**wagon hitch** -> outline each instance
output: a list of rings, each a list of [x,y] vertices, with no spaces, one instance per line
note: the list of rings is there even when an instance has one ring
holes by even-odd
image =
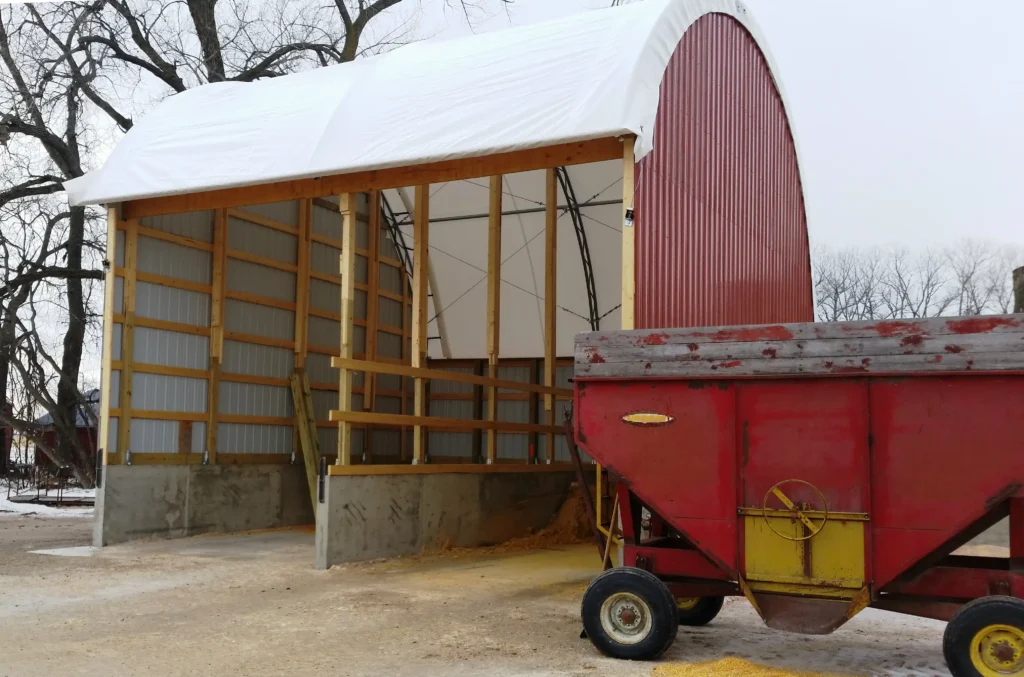
[[[603,557],[606,546],[605,542],[598,527],[595,506],[586,478],[577,446],[575,442],[571,410],[566,416],[564,421],[565,435],[569,453],[576,472],[577,483],[599,554]]]

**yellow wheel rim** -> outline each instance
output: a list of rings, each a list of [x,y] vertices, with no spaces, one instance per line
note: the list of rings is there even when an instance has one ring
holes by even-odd
[[[697,597],[690,597],[686,598],[678,598],[676,599],[678,610],[685,611],[691,610],[697,606],[701,598]]]
[[[973,666],[984,677],[1000,677],[1008,675],[1018,675],[1024,673],[1024,630],[1008,625],[994,624],[984,628],[977,633],[972,640],[970,654]]]

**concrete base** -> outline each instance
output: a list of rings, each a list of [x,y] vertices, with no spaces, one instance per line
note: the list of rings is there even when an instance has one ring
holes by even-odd
[[[97,491],[94,545],[101,546],[154,536],[172,538],[214,532],[229,532],[313,524],[313,514],[304,468],[298,465],[220,465],[134,466],[115,465],[104,468],[101,489]]]
[[[495,544],[539,530],[548,524],[566,498],[575,476],[572,472],[482,473],[339,476],[326,478],[325,501],[318,505],[316,533],[316,568],[323,569],[340,563],[411,554],[449,542],[458,548]]]

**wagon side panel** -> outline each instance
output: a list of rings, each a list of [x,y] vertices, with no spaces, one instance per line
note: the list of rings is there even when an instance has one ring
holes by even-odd
[[[977,527],[1004,514],[1009,496],[1020,495],[1024,479],[1024,464],[1020,428],[1024,413],[1024,385],[1018,376],[980,376],[935,378],[910,377],[874,380],[870,387],[874,447],[872,472],[875,582],[879,588],[973,526]]]
[[[598,381],[579,380],[577,384],[576,431],[579,444],[596,460],[620,476],[633,492],[671,525],[682,533],[725,571],[734,571],[736,566],[735,393],[733,385],[723,382],[697,381]]]

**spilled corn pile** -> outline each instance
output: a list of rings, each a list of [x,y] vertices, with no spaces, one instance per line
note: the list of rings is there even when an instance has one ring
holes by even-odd
[[[836,673],[811,672],[799,671],[767,666],[758,664],[738,658],[731,657],[714,661],[694,663],[667,663],[656,666],[652,671],[652,677],[842,677]]]

